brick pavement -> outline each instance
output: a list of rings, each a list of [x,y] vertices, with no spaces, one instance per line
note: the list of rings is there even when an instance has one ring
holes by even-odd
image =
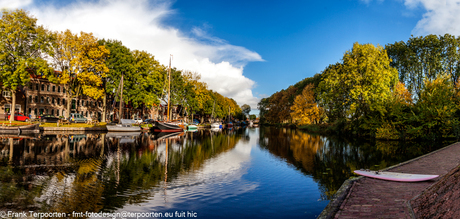
[[[409,206],[409,201],[431,185],[437,182],[441,177],[434,180],[424,182],[410,183],[396,182],[374,179],[366,177],[362,177],[354,182],[345,199],[342,203],[334,218],[412,218],[412,210]],[[460,164],[460,143],[456,143],[421,157],[409,161],[391,168],[385,171],[422,174],[431,174],[444,175]]]

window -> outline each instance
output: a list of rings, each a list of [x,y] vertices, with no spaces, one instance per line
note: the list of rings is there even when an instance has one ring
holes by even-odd
[[[48,109],[45,109],[45,114],[49,114],[48,111]]]
[[[50,85],[47,85],[47,91],[50,91]]]
[[[52,87],[52,88],[53,93],[54,92],[56,91],[55,86]]]
[[[7,97],[11,97],[11,92],[9,91],[3,91],[2,94],[2,96]]]
[[[41,87],[41,91],[44,91],[45,89],[45,85],[42,84]]]
[[[51,115],[54,115],[54,109],[51,110]]]
[[[39,89],[39,84],[38,83],[36,84],[35,85],[37,92]]]
[[[57,98],[57,105],[60,105],[60,98]]]
[[[65,98],[62,99],[62,104],[65,105]]]
[[[28,110],[28,114],[30,115],[32,111],[32,109],[30,107]]]
[[[47,97],[46,99],[46,103],[48,103],[49,105],[50,101],[50,97]]]
[[[33,90],[33,88],[32,83],[29,83],[28,86],[29,89],[32,90]]]
[[[64,87],[63,89],[63,93],[67,92],[66,91]]]
[[[61,90],[60,86],[58,86],[58,88],[57,92],[59,93]]]
[[[38,114],[37,113],[37,108],[35,108],[34,111],[35,118],[36,118]]]
[[[88,111],[86,111],[86,117],[88,117]]]
[[[86,106],[88,107],[89,106],[88,103],[90,102],[86,101]]]
[[[55,104],[55,98],[53,96],[52,100],[52,104]]]
[[[40,103],[44,103],[44,97],[42,95],[40,98]]]
[[[56,110],[56,116],[61,116],[59,114],[59,110],[60,109]]]
[[[32,103],[32,96],[29,96],[28,100],[29,98],[29,101],[27,102]]]
[[[35,97],[35,103],[38,103],[39,101],[38,97],[39,98],[40,97],[36,96]]]

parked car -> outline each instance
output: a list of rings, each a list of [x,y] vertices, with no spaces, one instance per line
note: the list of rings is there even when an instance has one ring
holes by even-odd
[[[19,121],[23,121],[27,122],[31,120],[30,119],[27,115],[26,117],[23,113],[15,113],[14,118],[14,120]],[[8,121],[10,118],[10,114],[8,117]]]
[[[82,115],[78,113],[70,113],[69,118],[69,122],[78,123],[86,123],[87,121],[87,119]]]
[[[40,116],[40,122],[50,123],[54,123],[59,121],[60,120],[59,118],[52,115],[47,115],[49,114]]]
[[[135,117],[132,119],[134,120],[136,124],[141,124],[143,121],[141,118]]]

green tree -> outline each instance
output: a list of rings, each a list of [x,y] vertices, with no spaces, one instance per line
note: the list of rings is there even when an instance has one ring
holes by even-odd
[[[400,81],[406,84],[410,92],[414,93],[418,99],[419,98],[424,87],[424,79],[427,78],[433,80],[444,73],[448,73],[452,83],[456,83],[460,75],[460,60],[459,45],[460,39],[446,33],[444,36],[428,35],[426,36],[412,37],[406,42],[402,41],[387,45],[386,47],[389,57],[392,59],[391,66],[395,67],[399,72],[399,77]]]
[[[120,82],[122,74],[128,75],[132,75],[135,70],[135,65],[134,57],[132,53],[128,48],[123,45],[121,41],[111,40],[100,40],[98,44],[102,45],[110,51],[110,55],[106,58],[105,63],[109,70],[106,75],[104,79],[103,112],[103,122],[106,118],[107,104],[107,95],[114,96],[117,92]],[[113,103],[111,103],[110,108],[112,110]],[[127,102],[129,98],[125,98],[125,102]],[[127,94],[123,94],[124,96]]]
[[[30,80],[30,71],[33,71],[47,74],[51,72],[46,61],[43,59],[43,55],[49,50],[49,36],[44,28],[36,24],[36,19],[30,16],[27,12],[20,10],[9,11],[5,10],[2,14],[0,21],[0,81],[4,89],[11,92],[12,99],[11,108],[12,115],[9,120],[14,122],[14,116],[16,101],[16,95],[18,88],[27,84]]]
[[[249,105],[245,104],[244,103],[241,107],[241,109],[244,115],[249,116],[250,110],[251,112],[251,107]]]
[[[158,61],[154,59],[154,56],[144,51],[135,50],[133,53],[135,65],[134,66],[134,74],[129,78],[131,82],[129,87],[128,96],[134,107],[137,107],[141,105],[144,105],[150,108],[160,103],[160,97],[163,92],[164,83],[165,81],[164,66],[160,65]]]

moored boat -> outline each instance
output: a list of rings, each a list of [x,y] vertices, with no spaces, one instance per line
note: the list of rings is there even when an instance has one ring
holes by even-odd
[[[187,124],[187,130],[194,130],[198,129],[198,126],[193,124],[189,124],[188,126]]]
[[[133,132],[140,131],[141,129],[139,126],[133,125],[135,122],[134,120],[128,119],[121,119],[121,124],[107,125],[106,126],[106,127],[109,132]]]
[[[184,129],[183,124],[179,123],[180,122],[163,122],[155,121],[155,126],[153,131],[156,132],[182,132]],[[182,128],[181,126],[182,125]]]
[[[0,134],[25,134],[38,133],[40,132],[39,128],[39,124],[31,124],[31,125],[13,126],[0,126]]]
[[[232,122],[228,122],[226,126],[228,127],[226,128],[230,128],[233,127],[233,123]]]
[[[216,122],[211,124],[211,128],[221,128],[222,126],[222,125]]]

